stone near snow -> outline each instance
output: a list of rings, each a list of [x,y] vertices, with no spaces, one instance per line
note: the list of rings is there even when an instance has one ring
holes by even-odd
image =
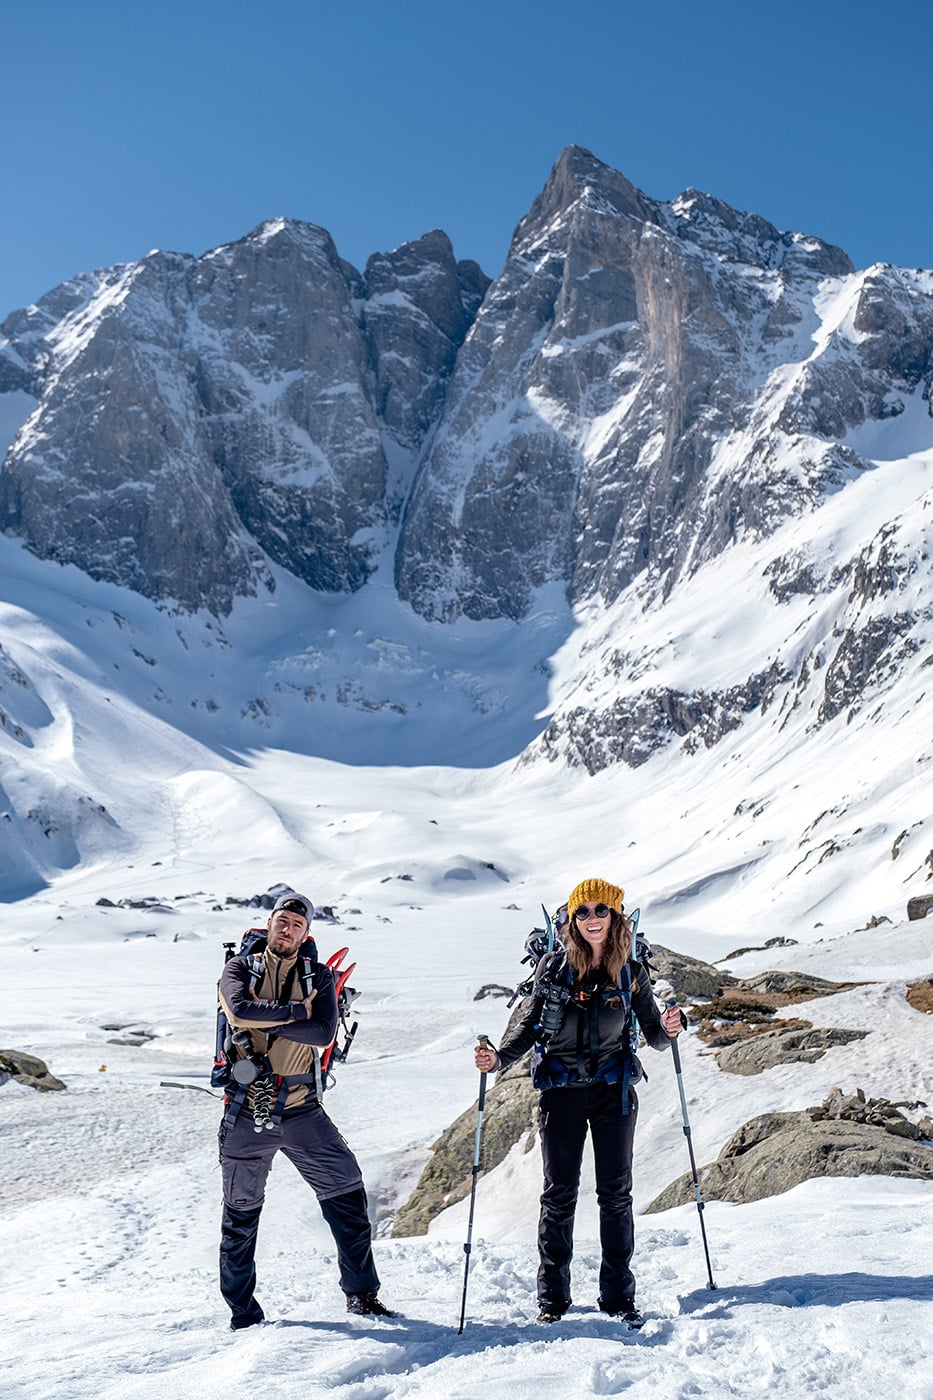
[[[46,1064],[41,1058],[22,1051],[8,1050],[0,1050],[0,1083],[6,1078],[12,1077],[16,1083],[42,1091],[64,1090],[66,1085],[50,1073]]]
[[[778,1195],[808,1179],[830,1176],[884,1175],[933,1181],[933,1142],[923,1139],[890,1101],[868,1100],[858,1091],[849,1097],[834,1089],[819,1109],[759,1115],[742,1126],[726,1143],[715,1162],[699,1167],[698,1174],[703,1201],[720,1200],[743,1203]],[[668,1186],[645,1209],[653,1214],[696,1199],[692,1174],[687,1173]]]

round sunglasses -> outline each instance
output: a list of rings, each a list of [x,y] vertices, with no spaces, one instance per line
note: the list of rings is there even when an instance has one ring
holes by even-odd
[[[603,903],[598,903],[592,909],[588,906],[581,906],[576,909],[574,913],[574,919],[578,920],[593,915],[601,919],[608,917],[612,912],[611,908]]]

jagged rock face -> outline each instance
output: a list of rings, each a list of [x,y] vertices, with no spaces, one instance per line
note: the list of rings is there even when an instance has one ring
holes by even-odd
[[[701,691],[687,694],[653,686],[633,696],[618,697],[606,710],[583,704],[563,709],[547,726],[537,747],[550,757],[563,752],[572,766],[581,765],[592,775],[615,762],[624,762],[631,767],[639,767],[675,737],[683,738],[685,751],[692,752],[701,744],[709,748],[741,724],[743,717],[757,709],[767,710],[778,684],[790,678],[774,663],[766,672],[749,678],[744,684],[714,695]]]
[[[637,580],[647,607],[740,539],[761,538],[867,468],[845,435],[860,424],[894,419],[933,377],[933,287],[930,275],[881,266],[857,275],[843,252],[689,189],[671,204],[652,200],[588,152],[571,146],[516,231],[506,267],[492,286],[474,263],[458,262],[441,231],[369,260],[363,276],[341,259],[325,230],[286,220],[270,221],[237,243],[196,258],[157,253],[135,265],[77,279],[5,322],[0,347],[0,391],[33,394],[38,403],[0,472],[0,524],[40,553],[182,606],[226,612],[236,597],[270,585],[269,559],[321,590],[357,590],[392,549],[400,595],[428,619],[523,617],[539,585],[563,584],[572,600],[610,603]],[[718,696],[673,694],[658,701],[704,744],[772,685],[769,672]],[[597,753],[569,714],[558,744],[590,766],[650,753],[652,719],[640,710],[609,719],[637,741]],[[796,572],[776,570],[774,592],[809,586],[806,560]],[[875,633],[849,642],[854,654],[875,654]],[[841,704],[836,685],[826,713]]]
[[[376,296],[370,306],[365,281],[338,256],[328,233],[313,226],[278,220],[200,259],[155,253],[138,264],[75,282],[7,321],[2,386],[39,394],[39,405],[9,453],[0,481],[0,521],[39,553],[185,608],[228,612],[235,597],[272,584],[264,555],[324,591],[353,591],[368,578],[400,503],[401,487],[392,492],[383,428],[411,453],[436,416],[438,396],[486,283],[475,264],[457,264],[445,235],[436,234],[371,264]]]
[[[665,588],[747,532],[764,534],[862,466],[856,455],[835,443],[801,446],[802,429],[830,434],[891,411],[892,372],[908,393],[933,365],[933,326],[929,303],[906,276],[879,274],[862,286],[853,341],[848,321],[799,390],[780,372],[787,363],[807,360],[819,321],[814,307],[829,279],[845,284],[854,270],[844,254],[815,239],[780,233],[765,221],[690,190],[670,206],[652,201],[582,149],[565,151],[541,196],[516,231],[506,268],[490,290],[460,354],[442,418],[412,494],[397,562],[398,587],[420,612],[439,617],[522,616],[537,585],[566,580],[572,597],[613,599],[646,568]],[[775,469],[776,438],[796,442],[795,470]],[[910,352],[888,357],[885,349],[905,324],[911,327]],[[837,380],[846,384],[831,424],[824,418]]]
[[[0,480],[0,520],[42,556],[78,565],[94,576],[124,584],[146,594],[195,607],[208,600],[223,610],[236,594],[256,588],[249,542],[237,521],[219,470],[211,464],[195,401],[177,353],[178,325],[174,300],[191,260],[156,255],[133,267],[116,270],[83,285],[66,314],[43,335],[43,322],[56,313],[63,298],[53,293],[51,307],[41,302],[35,315],[34,368],[41,392],[40,403],[9,453]]]
[[[375,255],[368,260],[365,271],[366,298],[361,321],[373,353],[376,410],[396,441],[415,453],[438,418],[458,351],[475,316],[489,281],[475,262],[456,262],[446,234],[435,231],[393,252]]]

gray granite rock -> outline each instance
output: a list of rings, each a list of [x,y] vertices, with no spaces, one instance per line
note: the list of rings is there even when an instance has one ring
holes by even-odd
[[[0,1051],[0,1072],[6,1077],[10,1077],[19,1085],[34,1088],[40,1091],[64,1090],[66,1085],[50,1073],[46,1064],[42,1059],[23,1051],[5,1049]]]
[[[869,1033],[864,1030],[849,1030],[841,1028],[799,1027],[777,1027],[740,1040],[717,1051],[716,1058],[719,1067],[725,1072],[742,1075],[756,1075],[779,1064],[803,1062],[812,1063],[822,1058],[830,1048],[864,1038]]]
[[[865,1097],[853,1096],[857,1109],[837,1111],[834,1117],[826,1107],[840,1091],[835,1091],[819,1110],[763,1114],[747,1122],[730,1138],[715,1161],[697,1170],[703,1201],[722,1200],[743,1203],[778,1195],[811,1178],[883,1175],[933,1181],[933,1142],[900,1135],[895,1121],[908,1122],[898,1112],[882,1114],[878,1122],[858,1121],[854,1114],[866,1108]],[[648,1214],[695,1201],[693,1177],[688,1172],[669,1185],[645,1208]]]

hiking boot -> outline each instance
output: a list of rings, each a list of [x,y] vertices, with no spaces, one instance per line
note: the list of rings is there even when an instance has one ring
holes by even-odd
[[[552,1312],[542,1309],[537,1316],[536,1321],[540,1324],[554,1324],[561,1320],[563,1314],[559,1312]]]
[[[368,1292],[359,1294],[347,1294],[347,1312],[363,1316],[395,1317],[397,1314],[382,1303],[375,1292]]]
[[[611,1316],[621,1318],[631,1330],[638,1330],[643,1326],[646,1320],[636,1307],[634,1298],[628,1297],[621,1299],[617,1305],[611,1305],[600,1298],[599,1303],[600,1310]]]
[[[243,1314],[235,1315],[231,1318],[229,1326],[231,1331],[236,1331],[243,1330],[250,1327],[264,1323],[265,1317],[261,1309]]]

